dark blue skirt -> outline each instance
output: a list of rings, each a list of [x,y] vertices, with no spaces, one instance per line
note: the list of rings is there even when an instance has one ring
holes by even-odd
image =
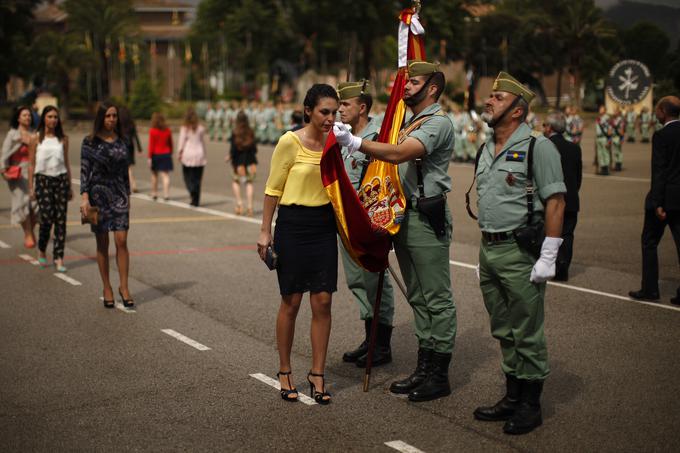
[[[152,155],[152,160],[151,167],[152,171],[171,172],[173,169],[173,162],[171,153]]]
[[[333,209],[331,204],[318,207],[310,207],[294,205],[288,206],[279,206],[274,236],[274,248],[278,256],[277,274],[281,295],[309,292],[313,293],[326,292],[332,293],[337,290],[338,257],[337,240],[337,228]]]

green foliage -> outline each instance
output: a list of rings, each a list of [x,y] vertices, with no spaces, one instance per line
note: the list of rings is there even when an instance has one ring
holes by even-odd
[[[154,111],[158,111],[162,105],[162,101],[159,92],[159,88],[151,80],[147,75],[139,78],[134,82],[130,99],[130,109],[134,118],[139,119],[149,119]]]
[[[4,100],[6,96],[5,86],[11,75],[24,76],[30,76],[31,61],[25,58],[27,52],[31,42],[32,32],[32,10],[39,0],[24,0],[22,1],[0,1],[0,100]]]
[[[665,32],[655,25],[647,22],[641,22],[628,29],[620,31],[620,36],[623,49],[621,57],[635,59],[641,61],[647,65],[655,78],[659,78],[665,76],[666,72],[668,53],[670,46],[670,41]]]

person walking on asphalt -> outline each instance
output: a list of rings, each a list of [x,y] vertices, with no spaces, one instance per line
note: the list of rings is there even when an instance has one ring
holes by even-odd
[[[556,147],[560,155],[564,180],[566,187],[564,219],[562,229],[562,236],[563,242],[559,250],[556,265],[555,281],[569,281],[569,269],[573,255],[574,233],[578,218],[578,214],[580,207],[579,192],[582,181],[582,153],[579,145],[564,138],[564,134],[566,127],[566,119],[563,113],[557,112],[548,115],[543,126],[543,134],[551,140]]]
[[[121,127],[118,117],[118,108],[113,104],[105,101],[97,109],[92,133],[83,140],[81,150],[80,190],[82,199],[80,209],[82,217],[87,217],[91,207],[98,207],[99,217],[97,224],[91,224],[91,231],[96,235],[97,253],[97,262],[103,285],[103,303],[106,308],[115,308],[114,297],[109,275],[109,232],[113,232],[116,249],[116,259],[120,281],[118,291],[124,306],[130,308],[135,306],[128,289],[129,255],[127,244],[130,205],[129,201],[130,189],[128,174],[128,150],[121,137]]]
[[[365,336],[361,344],[355,349],[344,354],[343,361],[353,363],[360,367],[366,367],[368,348],[373,316],[373,309],[377,296],[379,273],[369,272],[355,263],[343,245],[340,249],[347,284],[359,307],[360,319],[364,321]],[[339,83],[338,90],[340,105],[339,110],[341,121],[352,126],[353,132],[366,140],[375,140],[379,134],[380,124],[369,116],[373,100],[368,91],[368,80]],[[392,324],[394,313],[394,300],[391,279],[385,274],[377,331],[377,344],[372,359],[373,367],[392,362],[391,347]],[[360,152],[349,153],[346,147],[342,147],[342,153],[346,172],[354,188],[358,191],[370,160],[366,155]]]
[[[654,133],[652,138],[651,187],[645,201],[644,225],[641,237],[642,251],[642,281],[640,290],[629,292],[629,296],[637,300],[656,301],[660,298],[658,279],[658,259],[657,248],[667,225],[671,231],[680,262],[680,98],[675,96],[666,96],[657,103],[655,110],[656,117],[663,127]],[[680,286],[669,302],[680,306]]]
[[[558,250],[563,241],[561,237],[566,187],[564,183],[559,153],[552,142],[544,137],[532,137],[530,128],[524,123],[531,101],[535,95],[511,75],[501,71],[486,102],[482,118],[495,131],[479,151],[476,171],[479,215],[478,220],[482,235],[479,256],[479,275],[481,292],[490,318],[492,336],[499,341],[502,354],[502,369],[506,377],[506,395],[493,406],[476,408],[474,418],[483,421],[506,421],[503,429],[506,434],[525,434],[542,424],[540,400],[544,381],[550,373],[544,329],[544,298],[547,280],[554,277]]]
[[[311,334],[312,352],[312,367],[307,376],[313,398],[320,405],[330,404],[331,396],[326,390],[324,372],[331,327],[331,311],[332,293],[337,290],[337,230],[334,212],[321,178],[320,162],[327,136],[333,126],[338,109],[338,97],[335,88],[325,84],[315,84],[308,91],[304,100],[305,127],[294,132],[288,132],[280,138],[272,156],[269,177],[266,184],[261,231],[257,242],[258,252],[262,260],[266,262],[272,248],[278,256],[277,274],[281,297],[276,327],[280,366],[278,376],[281,386],[281,397],[287,401],[298,401],[298,393],[293,383],[290,359],[297,316],[304,292],[309,292],[312,312]],[[274,239],[271,233],[271,223],[278,204],[278,213]]]
[[[205,133],[205,129],[203,125],[199,124],[198,116],[191,106],[186,112],[184,122],[180,130],[179,139],[178,158],[182,166],[185,185],[190,195],[192,206],[199,206],[202,180],[204,168],[207,163],[204,139]]]

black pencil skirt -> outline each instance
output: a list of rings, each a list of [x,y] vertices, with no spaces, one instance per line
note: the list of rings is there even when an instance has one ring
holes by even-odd
[[[274,249],[278,255],[277,273],[281,296],[310,291],[312,293],[325,292],[331,293],[337,291],[337,268],[338,264],[337,231],[334,213],[331,203],[320,207],[310,207],[294,205],[288,206],[279,206],[274,236]]]

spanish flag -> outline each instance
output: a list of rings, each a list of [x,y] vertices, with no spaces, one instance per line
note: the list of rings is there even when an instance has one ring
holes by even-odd
[[[334,208],[339,235],[346,249],[355,262],[370,272],[382,272],[389,266],[388,256],[391,245],[391,236],[397,233],[406,208],[397,165],[375,160],[370,163],[358,194],[350,182],[345,170],[339,146],[332,131],[328,137],[321,160],[321,174],[323,183]],[[404,61],[404,65],[399,68],[391,93],[378,140],[379,142],[396,144],[405,117],[405,105],[402,99],[407,78],[406,59],[425,59],[422,30],[416,10],[408,8],[400,13],[400,38],[403,44],[400,49],[399,62]]]

